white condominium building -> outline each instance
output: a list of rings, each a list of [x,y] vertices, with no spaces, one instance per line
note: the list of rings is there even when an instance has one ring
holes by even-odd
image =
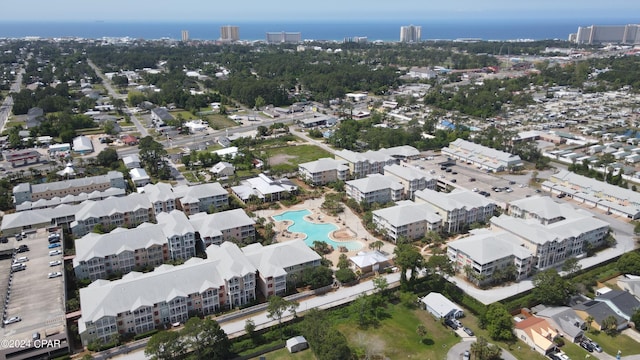
[[[449,144],[449,146],[442,149],[442,154],[458,160],[464,161],[468,164],[476,166],[481,169],[496,172],[520,168],[523,164],[519,156],[484,146],[465,140],[459,138]]]
[[[449,193],[438,192],[433,190],[426,189],[415,192],[415,203],[426,203],[432,206],[435,212],[442,217],[442,231],[452,234],[464,230],[466,226],[476,222],[487,222],[494,214],[496,204],[483,196],[467,190],[459,189],[455,189]]]
[[[419,190],[429,189],[433,190],[437,190],[437,179],[430,174],[421,170],[412,167],[393,164],[395,165],[388,165],[384,167],[384,175],[393,178],[402,184],[404,188],[404,197],[407,199],[413,199],[414,193]]]
[[[425,236],[426,232],[431,231],[439,232],[442,222],[442,218],[431,205],[424,203],[414,203],[410,201],[401,201],[395,206],[373,211],[373,221],[376,226],[377,230],[383,233],[395,243],[402,237],[411,240],[419,239]]]
[[[345,188],[347,196],[352,198],[359,203],[363,201],[369,204],[376,202],[383,204],[392,201],[402,200],[402,194],[403,186],[399,183],[391,178],[378,174],[371,174],[366,177],[356,180],[346,181]]]
[[[319,186],[340,180],[344,181],[348,180],[349,168],[346,164],[346,161],[335,160],[330,158],[322,158],[315,161],[299,164],[298,172],[301,178],[308,183]]]

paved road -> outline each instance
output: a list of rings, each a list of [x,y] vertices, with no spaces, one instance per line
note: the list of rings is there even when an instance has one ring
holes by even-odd
[[[471,344],[475,343],[475,338],[466,338],[468,339],[463,339],[463,341],[452,346],[447,355],[447,360],[461,360],[464,352],[470,350]],[[504,349],[502,349],[502,354],[501,358],[504,360],[517,360],[517,358],[510,353]]]
[[[11,113],[13,104],[13,99],[11,96],[7,96],[0,107],[0,133],[4,132],[6,124]],[[14,92],[16,93],[20,91],[22,83],[22,77],[24,69],[20,68],[20,69],[17,73],[15,80],[10,87],[10,92]]]

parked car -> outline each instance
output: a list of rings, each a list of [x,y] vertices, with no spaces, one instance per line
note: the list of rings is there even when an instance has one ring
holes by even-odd
[[[21,253],[26,252],[30,250],[28,246],[23,244],[22,246],[21,244],[17,250],[18,253]]]
[[[449,326],[451,329],[456,330],[458,329],[458,327],[456,323],[455,323],[450,319],[446,319],[445,321],[445,325]]]
[[[517,183],[514,181],[509,181],[510,186],[511,185],[515,185]]]
[[[50,279],[52,278],[61,277],[62,275],[62,273],[60,272],[52,272],[48,274],[48,278]]]
[[[456,183],[458,181],[456,179],[452,179],[450,180],[452,183]]]
[[[597,353],[601,353],[603,351],[602,349],[597,342],[596,342],[589,340],[591,344],[593,347],[594,351],[599,352]]]
[[[56,248],[61,246],[61,244],[59,243],[52,243],[48,245],[48,248],[51,249]]]
[[[474,182],[477,180],[474,178],[469,178],[469,182]]]
[[[463,353],[463,360],[469,360],[470,358],[470,352],[471,351],[467,350]]]
[[[469,328],[468,327],[464,327],[464,329],[463,329],[466,334],[470,336],[474,336],[474,332]]]
[[[541,190],[540,189],[536,189],[535,192],[536,193],[541,193]]]
[[[580,346],[589,352],[593,352],[594,350],[594,348],[589,341],[582,341],[580,344]]]
[[[34,332],[32,335],[32,340],[39,340],[41,336],[39,332]]]
[[[0,236],[0,243],[8,243],[8,238],[6,236],[2,236],[1,238]]]
[[[8,325],[13,323],[20,322],[22,320],[21,317],[17,316],[15,316],[3,321],[4,325]]]
[[[49,266],[51,267],[58,266],[62,264],[62,261],[58,260],[53,261],[49,262]]]
[[[29,261],[28,257],[24,256],[22,257],[18,257],[13,260],[13,262],[14,264],[19,263],[23,263]]]
[[[49,252],[49,256],[53,256],[62,254],[62,251],[58,249],[50,251]]]

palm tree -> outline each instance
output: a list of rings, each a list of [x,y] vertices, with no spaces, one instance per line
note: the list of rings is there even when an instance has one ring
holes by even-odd
[[[587,325],[588,331],[592,330],[591,329],[592,324],[594,320],[594,317],[590,315],[586,317],[585,321]]]

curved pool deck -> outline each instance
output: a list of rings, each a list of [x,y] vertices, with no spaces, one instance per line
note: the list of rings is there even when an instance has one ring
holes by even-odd
[[[308,246],[313,247],[313,241],[323,241],[332,246],[337,250],[340,246],[344,246],[350,251],[356,251],[361,249],[364,245],[359,241],[337,241],[331,238],[330,234],[339,229],[339,227],[333,223],[316,223],[308,221],[305,217],[311,215],[311,211],[307,209],[301,210],[290,210],[271,217],[276,221],[287,221],[292,223],[287,226],[287,230],[293,233],[300,233],[305,236],[304,241]]]

